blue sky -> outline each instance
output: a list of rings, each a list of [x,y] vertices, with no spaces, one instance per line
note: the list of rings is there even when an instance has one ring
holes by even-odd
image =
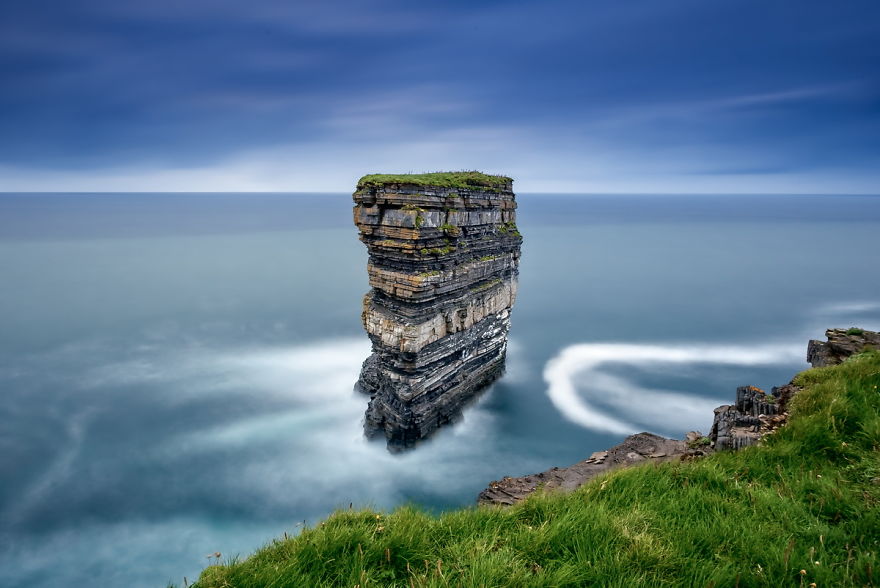
[[[520,192],[751,192],[880,193],[880,2],[871,1],[677,0],[402,2],[327,2],[199,0],[11,0],[4,3],[0,35],[0,191],[216,191],[220,190],[349,191],[362,173],[475,169],[512,175]]]

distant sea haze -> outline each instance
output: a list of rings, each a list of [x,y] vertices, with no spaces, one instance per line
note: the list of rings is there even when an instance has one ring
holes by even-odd
[[[298,229],[349,228],[351,197],[346,194],[309,193],[261,193],[112,193],[70,194],[0,193],[0,240],[91,239],[101,237],[137,237],[281,231]],[[734,222],[779,223],[829,221],[875,223],[878,196],[754,195],[672,195],[518,194],[519,208],[531,217],[524,220],[548,226],[648,222],[691,222],[724,223]]]
[[[875,246],[880,229],[880,198],[868,196],[720,196],[519,194],[518,226],[524,237],[518,302],[513,311],[507,374],[466,411],[462,419],[410,453],[390,455],[382,441],[368,443],[361,434],[366,399],[351,390],[370,345],[360,325],[361,298],[367,290],[366,255],[352,222],[349,194],[256,194],[0,194],[0,387],[3,391],[0,470],[0,585],[38,587],[93,585],[158,586],[196,577],[212,552],[247,555],[270,538],[318,522],[333,509],[350,503],[386,508],[413,501],[437,510],[471,504],[490,480],[571,464],[640,430],[675,436],[710,426],[713,407],[730,399],[737,385],[777,386],[805,367],[806,342],[832,327],[880,328],[880,279]]]

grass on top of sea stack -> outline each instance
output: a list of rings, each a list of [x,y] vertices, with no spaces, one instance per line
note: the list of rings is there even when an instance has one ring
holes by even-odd
[[[535,495],[513,508],[475,507],[434,515],[406,506],[389,513],[339,510],[317,527],[304,530],[294,538],[276,539],[249,558],[206,567],[197,584],[200,588],[228,587],[379,586],[642,586],[875,586],[880,580],[880,351],[870,351],[854,357],[839,366],[808,370],[795,379],[805,389],[792,400],[790,422],[758,446],[693,461],[644,466],[610,473],[567,495]]]
[[[507,188],[513,180],[507,176],[485,174],[478,171],[458,171],[456,172],[440,172],[417,174],[369,174],[360,178],[357,184],[357,189],[397,184],[424,186],[433,186],[447,188],[474,189],[491,189],[495,190]]]

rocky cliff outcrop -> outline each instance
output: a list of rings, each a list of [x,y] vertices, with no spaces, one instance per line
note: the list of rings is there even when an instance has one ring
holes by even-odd
[[[709,437],[715,449],[738,449],[756,444],[762,436],[784,424],[788,416],[787,409],[788,401],[801,389],[792,382],[780,387],[774,387],[769,394],[753,386],[741,387],[737,389],[736,404],[716,407],[713,425]],[[837,364],[869,347],[880,348],[880,333],[855,328],[845,329],[830,329],[826,331],[827,342],[812,340],[808,342],[807,361],[814,367],[824,367]]]
[[[773,387],[770,393],[753,386],[737,387],[735,404],[717,407],[714,411],[714,421],[709,435],[705,438],[697,432],[689,432],[684,441],[669,439],[648,433],[641,433],[630,436],[620,444],[606,451],[595,452],[586,460],[565,468],[552,468],[544,472],[520,477],[507,477],[491,483],[478,497],[479,504],[513,505],[538,489],[568,491],[574,490],[596,476],[609,470],[653,462],[695,458],[719,450],[736,450],[758,443],[763,436],[784,425],[787,419],[789,402],[801,389],[792,382],[780,387]],[[855,328],[847,329],[830,329],[826,332],[827,342],[809,341],[807,359],[816,368],[840,363],[850,356],[871,348],[880,348],[880,333]]]
[[[788,414],[783,411],[788,399],[798,390],[792,384],[784,387],[774,387],[769,394],[763,390],[754,386],[744,386],[737,388],[735,404],[721,406],[715,409],[713,424],[709,434],[711,445],[716,450],[732,449],[736,450],[757,443],[763,435],[781,425]]]
[[[375,175],[362,177],[354,194],[354,220],[369,254],[368,272],[371,290],[364,298],[362,318],[374,351],[365,362],[357,387],[371,396],[365,419],[367,434],[384,433],[392,449],[410,446],[459,414],[464,404],[503,372],[511,308],[516,298],[518,267],[522,239],[516,225],[516,206],[510,178],[467,172],[393,176]]]
[[[808,344],[807,361],[814,367],[824,367],[841,363],[844,359],[861,351],[869,346],[876,349],[880,349],[880,333],[853,327],[848,329],[830,329],[826,331],[827,342],[812,340]]]

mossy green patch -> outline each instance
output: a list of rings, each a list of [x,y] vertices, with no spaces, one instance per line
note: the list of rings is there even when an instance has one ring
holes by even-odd
[[[467,189],[465,190],[484,189],[495,191],[505,189],[513,180],[507,176],[485,174],[477,171],[458,171],[456,172],[440,172],[417,174],[372,174],[366,175],[359,179],[357,186],[358,190],[366,188],[379,187],[396,184],[422,186],[434,186],[444,188]]]
[[[501,223],[503,224],[498,225],[498,231],[504,234],[512,236],[521,236],[517,226],[514,222]]]
[[[489,289],[500,283],[501,283],[502,279],[492,279],[469,290],[474,293],[478,293]]]
[[[704,436],[687,442],[687,446],[690,448],[697,448],[706,447],[711,445],[711,440],[707,437]]]
[[[443,246],[445,247],[423,248],[419,251],[423,255],[428,255],[441,256],[449,254],[457,250],[456,248],[450,245]]]
[[[447,223],[443,223],[439,228],[441,230],[448,236],[457,237],[462,234],[462,229],[458,226]]]

